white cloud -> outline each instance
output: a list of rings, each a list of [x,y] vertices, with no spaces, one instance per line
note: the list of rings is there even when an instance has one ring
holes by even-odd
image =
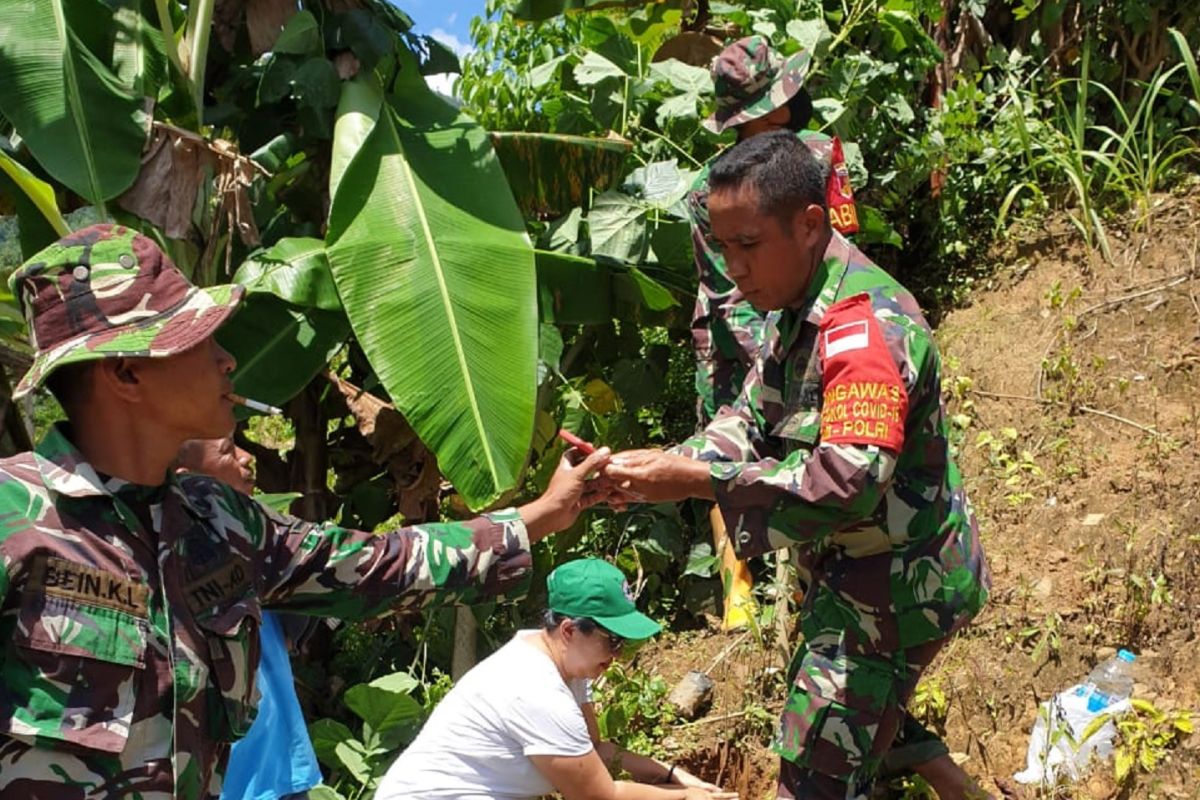
[[[453,27],[457,20],[459,15],[457,11],[452,13],[447,17],[446,22],[447,27]]]
[[[469,42],[464,42],[454,34],[448,32],[444,29],[439,27],[432,30],[429,34],[432,38],[440,42],[448,47],[452,50],[461,58],[475,50],[474,46]],[[456,16],[452,14],[452,18]]]

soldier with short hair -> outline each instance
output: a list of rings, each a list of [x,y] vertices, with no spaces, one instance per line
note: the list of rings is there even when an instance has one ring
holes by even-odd
[[[989,579],[974,516],[951,453],[941,395],[940,360],[931,331],[912,295],[829,226],[823,167],[792,134],[780,131],[749,138],[722,155],[710,173],[712,234],[743,297],[766,316],[767,337],[733,407],[723,408],[705,430],[675,453],[647,450],[616,454],[605,473],[625,495],[616,500],[674,501],[692,497],[716,501],[739,558],[791,547],[808,586],[800,616],[803,639],[789,670],[790,686],[776,749],[782,756],[779,798],[866,799],[899,730],[915,723],[903,710],[921,674],[952,635],[971,621],[986,601]],[[960,770],[937,789],[943,797],[980,796]]]
[[[254,718],[262,609],[357,619],[447,601],[467,602],[520,588],[531,573],[530,543],[570,524],[586,503],[585,477],[608,459],[603,449],[574,468],[564,461],[544,495],[521,508],[493,512],[466,522],[418,525],[379,535],[277,515],[216,479],[169,469],[184,440],[225,437],[234,429],[230,377],[235,361],[211,337],[237,306],[243,289],[230,285],[199,288],[191,285],[152,240],[129,228],[104,224],[81,229],[39,253],[11,275],[10,285],[23,306],[35,352],[34,364],[13,393],[21,397],[46,382],[64,407],[69,421],[52,429],[35,450],[0,461],[0,797],[218,798],[230,743],[244,735]]]

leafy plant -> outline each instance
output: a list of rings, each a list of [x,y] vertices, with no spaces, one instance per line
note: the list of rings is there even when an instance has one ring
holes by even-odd
[[[1116,722],[1120,740],[1114,755],[1114,775],[1117,783],[1123,786],[1129,785],[1139,773],[1153,772],[1169,756],[1169,751],[1184,738],[1194,732],[1194,723],[1191,713],[1176,711],[1163,711],[1150,701],[1135,698],[1131,702],[1132,707],[1129,713],[1118,718]]]
[[[633,752],[654,756],[662,740],[675,720],[675,715],[666,701],[669,689],[662,677],[648,674],[640,669],[616,662],[595,685],[598,727],[602,738]]]
[[[424,704],[413,697],[422,685],[407,672],[398,672],[349,688],[343,698],[346,707],[362,721],[359,735],[344,723],[327,718],[317,720],[308,727],[317,759],[331,771],[328,777],[329,785],[319,790],[321,797],[351,800],[370,796],[399,749],[413,740],[433,704]]]

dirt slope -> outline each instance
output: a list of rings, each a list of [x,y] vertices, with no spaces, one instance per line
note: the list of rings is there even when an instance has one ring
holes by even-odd
[[[1005,780],[1024,766],[1027,737],[1038,702],[1082,678],[1097,660],[1124,646],[1139,653],[1137,694],[1167,713],[1200,709],[1200,455],[1200,272],[1200,194],[1159,200],[1149,225],[1112,230],[1113,263],[1087,251],[1065,217],[1016,231],[998,256],[1004,265],[990,285],[977,291],[970,307],[949,314],[937,332],[946,364],[946,391],[971,497],[979,512],[994,579],[993,600],[972,627],[949,647],[932,669],[917,698],[917,713],[943,727],[952,750],[989,788],[1026,797],[1129,798],[1200,798],[1200,735],[1181,734],[1155,767],[1118,786],[1109,763],[1076,785],[1040,795]],[[761,712],[776,713],[783,699],[774,655],[749,636],[716,668],[717,699],[706,721],[677,731],[665,744],[678,758],[754,798],[771,796],[773,760],[765,751],[770,732]],[[698,631],[663,641],[639,660],[672,682],[691,666],[706,665],[734,640],[730,635]]]

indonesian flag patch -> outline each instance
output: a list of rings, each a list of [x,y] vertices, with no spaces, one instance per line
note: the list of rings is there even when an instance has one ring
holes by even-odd
[[[818,349],[822,367],[823,405],[821,412],[821,440],[826,443],[875,445],[896,453],[902,449],[908,402],[907,392],[871,307],[869,296],[864,292],[831,305],[820,324]]]

